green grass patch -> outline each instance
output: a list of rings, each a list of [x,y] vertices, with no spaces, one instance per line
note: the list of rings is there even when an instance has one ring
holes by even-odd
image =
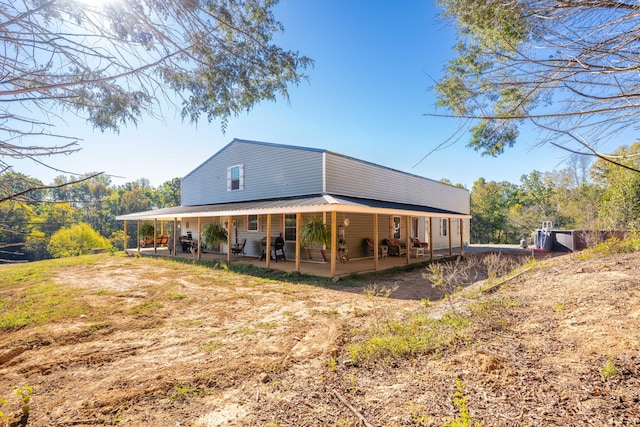
[[[276,322],[259,322],[255,324],[255,327],[259,329],[269,331],[274,329],[281,325],[280,324]]]
[[[406,319],[401,321],[395,320],[389,320],[368,331],[363,340],[347,345],[347,351],[351,360],[357,363],[366,363],[412,357],[418,355],[435,354],[441,352],[445,347],[450,346],[462,338],[461,333],[470,327],[471,322],[469,316],[458,314],[446,315],[439,319],[431,318],[425,310],[414,313]]]
[[[218,340],[213,340],[205,343],[200,346],[200,350],[208,352],[212,352],[216,350],[222,346],[222,342]]]
[[[2,295],[2,302],[0,306],[0,330],[8,330],[25,327],[31,325],[39,325],[79,316],[88,312],[89,308],[76,298],[77,291],[64,286],[50,283],[40,283],[42,284],[28,286],[11,294],[7,292]]]
[[[186,399],[191,396],[202,396],[206,393],[202,386],[195,386],[188,384],[184,385],[180,385],[176,387],[174,391],[170,397],[171,401],[175,402],[176,401],[182,401]]]
[[[149,301],[149,302],[129,308],[128,312],[129,314],[138,317],[151,317],[154,312],[164,307],[164,305],[157,301]]]

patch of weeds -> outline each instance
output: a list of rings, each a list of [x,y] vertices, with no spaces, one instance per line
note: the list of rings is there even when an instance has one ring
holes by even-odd
[[[146,303],[129,308],[129,314],[138,317],[147,317],[152,315],[152,313],[164,307],[162,303],[155,301],[151,301]]]
[[[455,260],[451,261],[430,263],[427,267],[423,277],[431,283],[433,288],[440,289],[443,293],[445,298],[449,303],[453,311],[455,311],[455,306],[451,298],[453,294],[459,291],[465,286],[472,284],[478,278],[477,271],[478,259],[475,257],[464,257],[458,256]]]
[[[431,420],[429,416],[425,414],[426,409],[424,405],[420,405],[410,401],[408,404],[408,407],[413,423],[418,426],[426,426],[430,424]]]
[[[205,343],[200,346],[200,350],[207,352],[212,352],[216,350],[222,346],[222,342],[219,340],[212,340]]]
[[[470,317],[474,319],[474,324],[479,328],[484,328],[485,331],[499,331],[504,330],[509,327],[509,322],[504,318],[511,308],[518,307],[522,305],[519,300],[509,297],[502,297],[498,298],[492,298],[468,305],[471,312]]]
[[[456,392],[454,393],[453,402],[459,413],[453,420],[444,424],[444,427],[480,427],[483,425],[479,422],[474,424],[467,405],[467,399],[464,394],[465,386],[460,380],[456,380]]]
[[[15,389],[13,394],[20,400],[20,408],[22,415],[18,421],[13,421],[14,417],[0,410],[0,425],[7,426],[27,425],[29,414],[30,414],[33,390],[33,387],[26,385],[25,386],[21,386]],[[0,398],[0,407],[7,404],[7,400]]]
[[[564,309],[564,304],[560,303],[555,303],[554,306],[554,310],[556,315],[561,315]]]
[[[5,412],[1,410],[0,411],[0,423],[2,423],[2,425],[8,425],[11,418],[9,415],[5,414]],[[8,403],[5,399],[0,398],[0,408],[4,405]]]
[[[233,296],[228,299],[230,301],[234,301],[232,300],[239,299],[252,300],[256,298],[258,298],[254,295],[249,293],[241,293]]]
[[[340,316],[340,314],[337,307],[331,306],[325,310],[324,314],[331,318],[339,318]]]
[[[588,260],[593,258],[604,257],[619,254],[636,252],[640,251],[640,233],[634,232],[627,238],[623,240],[616,238],[609,239],[591,248],[588,248],[574,255],[577,260]]]
[[[105,289],[104,289],[94,292],[94,295],[113,295],[114,293],[113,291]]]
[[[237,330],[236,333],[238,333],[244,336],[252,335],[256,333],[257,332],[253,329],[249,327],[244,327]]]
[[[272,330],[280,326],[279,323],[275,322],[259,322],[255,324],[256,328],[268,331]]]
[[[171,294],[167,297],[171,300],[179,300],[186,299],[187,297],[187,295],[178,293],[174,294]]]
[[[616,375],[617,374],[617,370],[614,363],[613,359],[610,355],[606,362],[604,367],[600,370],[602,377],[606,380]]]
[[[202,320],[182,320],[184,321],[175,322],[175,325],[180,326],[178,327],[191,328],[200,326],[204,323],[203,322]]]
[[[338,364],[336,359],[332,357],[328,359],[326,363],[327,366],[332,372],[336,372],[337,370]]]
[[[206,393],[202,386],[195,386],[188,384],[184,385],[180,385],[176,387],[169,399],[173,402],[186,400],[185,399],[190,396],[202,396]]]
[[[111,325],[108,323],[103,323],[99,324],[95,324],[91,325],[83,330],[81,334],[91,335],[103,329],[109,328]]]
[[[25,417],[28,417],[30,412],[31,407],[31,403],[33,391],[33,387],[29,386],[20,386],[15,390],[14,394],[20,399],[22,404],[21,409],[22,412]]]
[[[368,286],[364,289],[363,293],[372,304],[373,306],[373,314],[375,321],[376,328],[380,328],[383,323],[388,323],[391,317],[388,311],[381,302],[381,300],[389,298],[392,293],[398,289],[398,285],[394,284],[390,289],[384,286],[379,286],[375,283]]]
[[[400,358],[407,358],[422,354],[435,354],[447,347],[462,339],[461,333],[470,327],[471,322],[468,316],[454,313],[435,319],[428,316],[426,312],[416,312],[403,321],[391,320],[377,327],[371,328],[360,342],[352,343],[347,346],[347,350],[351,359],[356,363],[374,363],[378,361],[387,361]]]

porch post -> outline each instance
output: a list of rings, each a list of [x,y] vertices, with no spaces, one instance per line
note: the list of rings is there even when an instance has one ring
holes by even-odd
[[[123,243],[123,247],[126,252],[128,242],[127,227],[127,220],[124,220],[124,230]]]
[[[464,237],[463,239],[464,233],[463,234],[464,228],[464,222],[463,218],[460,218],[459,220],[460,240],[460,254],[463,255],[464,255],[464,245],[463,247]]]
[[[432,221],[433,217],[429,216],[429,244],[430,256],[430,260],[433,260],[434,256],[433,233],[433,226]]]
[[[374,236],[373,241],[374,249],[374,267],[376,271],[379,270],[379,255],[378,253],[380,244],[379,243],[379,237],[378,233],[379,223],[379,218],[378,213],[375,213],[374,216],[374,225],[373,223],[374,229]]]
[[[176,256],[177,252],[177,218],[174,217],[173,226],[173,253],[174,257]]]
[[[267,214],[266,240],[265,253],[266,267],[270,269],[271,253],[271,234],[272,218],[271,214]]]
[[[302,220],[302,215],[300,212],[296,212],[296,228],[295,251],[295,258],[296,256],[295,267],[297,272],[300,273],[301,263],[301,255],[300,232],[300,228]]]
[[[138,219],[137,222],[137,237],[138,235],[137,242],[137,250],[139,254],[141,250],[140,245],[140,225],[140,219]]]
[[[202,246],[201,225],[201,218],[199,215],[197,218],[197,234],[198,238],[197,251],[197,259],[200,260],[202,259],[201,255],[202,251]]]
[[[228,223],[227,244],[227,262],[231,264],[231,253],[232,255],[231,247],[231,243],[233,227],[232,216],[228,216]]]
[[[331,276],[335,277],[336,273],[337,253],[337,244],[336,240],[337,232],[337,212],[332,210],[331,215],[331,242],[330,240],[331,248]]]
[[[405,230],[406,260],[406,264],[410,264],[411,249],[410,238],[410,216],[406,215],[405,216]]]
[[[450,257],[453,255],[452,248],[452,244],[451,225],[451,218],[447,218],[448,233],[449,245],[449,255]]]
[[[154,242],[153,240],[154,253],[157,253],[157,227],[158,223],[157,218],[154,218],[154,238],[153,236]]]

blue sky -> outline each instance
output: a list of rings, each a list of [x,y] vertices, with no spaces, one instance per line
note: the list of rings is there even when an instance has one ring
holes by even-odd
[[[434,93],[429,89],[441,75],[455,41],[453,27],[438,20],[438,9],[431,1],[299,0],[282,0],[275,8],[276,17],[284,24],[285,33],[277,38],[282,47],[297,51],[315,60],[315,67],[307,70],[310,80],[290,89],[290,101],[264,102],[246,114],[232,118],[224,134],[218,122],[207,123],[205,119],[196,126],[183,123],[177,111],[164,110],[164,122],[147,117],[136,127],[123,128],[119,134],[96,132],[82,120],[71,118],[56,131],[83,137],[81,151],[68,156],[56,156],[45,160],[54,167],[77,174],[101,170],[113,176],[112,183],[118,185],[141,178],[148,178],[154,187],[174,177],[182,177],[235,138],[321,148],[400,170],[438,180],[445,178],[470,188],[480,176],[487,180],[519,182],[520,176],[535,169],[545,171],[560,167],[568,153],[554,148],[535,148],[535,134],[523,135],[516,147],[497,158],[487,158],[466,147],[468,136],[464,135],[456,144],[420,159],[452,135],[458,126],[455,120],[425,116],[436,111]],[[38,178],[47,183],[61,173],[23,162],[14,162],[16,170]]]

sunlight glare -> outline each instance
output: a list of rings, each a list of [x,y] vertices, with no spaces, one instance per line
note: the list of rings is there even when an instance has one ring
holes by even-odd
[[[124,1],[122,0],[77,0],[78,3],[96,7],[101,8],[105,6],[113,4],[121,3]]]

